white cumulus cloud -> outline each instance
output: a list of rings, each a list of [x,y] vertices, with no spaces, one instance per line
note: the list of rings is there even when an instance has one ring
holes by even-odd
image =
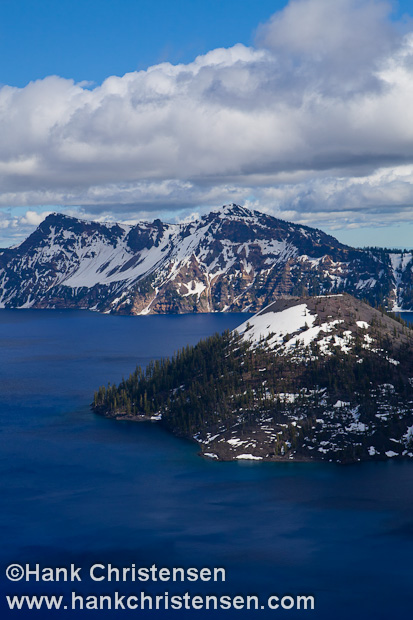
[[[187,214],[228,202],[241,202],[296,220],[347,226],[362,225],[367,215],[371,223],[379,224],[384,220],[401,221],[411,212],[413,171],[413,27],[391,20],[391,3],[378,0],[293,0],[257,30],[255,47],[238,46],[213,50],[188,64],[162,64],[119,77],[113,76],[93,88],[54,75],[19,88],[4,86],[0,89],[0,207],[27,207],[27,214],[17,220],[20,226],[36,225],[39,220],[36,205],[82,206],[83,212],[97,218],[129,219],[144,214]]]

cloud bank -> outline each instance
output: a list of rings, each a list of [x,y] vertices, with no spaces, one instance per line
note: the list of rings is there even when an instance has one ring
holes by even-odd
[[[413,215],[413,26],[391,20],[391,4],[379,0],[294,0],[257,29],[254,48],[239,44],[229,49],[215,49],[185,65],[162,64],[119,77],[112,76],[95,88],[55,76],[34,82],[21,89],[4,85],[0,90],[0,207],[28,207],[27,215],[12,218],[3,212],[0,227],[12,226],[20,230],[38,218],[39,204],[46,212],[56,205],[82,208],[78,211],[95,218],[131,219],[144,216],[184,214],[229,202],[240,202],[295,221],[334,227],[409,221]]]

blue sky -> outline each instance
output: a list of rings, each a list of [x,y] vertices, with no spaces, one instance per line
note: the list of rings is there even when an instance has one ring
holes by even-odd
[[[23,87],[30,81],[55,74],[63,77],[100,83],[110,75],[121,75],[165,61],[174,63],[191,61],[198,55],[218,47],[229,47],[237,43],[252,44],[254,28],[261,22],[267,21],[274,12],[287,3],[280,0],[173,0],[132,0],[0,0],[0,55],[5,60],[0,66],[0,83]]]
[[[412,247],[413,195],[413,33],[409,2],[390,3],[385,0],[297,0],[282,1],[170,0],[1,0],[0,5],[0,185],[0,246],[22,241],[49,211],[57,210],[87,218],[129,221],[159,217],[171,220],[194,217],[224,203],[237,202],[289,220],[323,228],[348,244]]]

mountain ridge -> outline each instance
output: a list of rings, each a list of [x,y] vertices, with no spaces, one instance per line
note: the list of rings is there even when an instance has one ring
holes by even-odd
[[[61,214],[50,214],[29,237],[17,246],[0,251],[0,308],[78,308],[123,314],[139,314],[232,311],[256,311],[268,305],[274,298],[289,295],[348,292],[375,305],[382,304],[392,310],[413,310],[413,254],[404,252],[396,253],[380,249],[359,249],[348,246],[320,230],[286,221],[233,204],[208,213],[195,222],[168,224],[158,219],[133,225],[88,221]]]

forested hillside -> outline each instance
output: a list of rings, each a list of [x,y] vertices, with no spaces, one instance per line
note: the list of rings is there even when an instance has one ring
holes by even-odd
[[[312,298],[291,298],[278,301],[253,317],[236,331],[217,335],[178,352],[173,358],[154,361],[144,370],[138,368],[117,386],[101,387],[94,397],[94,407],[97,412],[121,419],[142,419],[161,418],[161,423],[175,434],[194,439],[200,443],[203,453],[213,458],[296,459],[325,459],[345,462],[369,458],[391,458],[411,455],[413,431],[413,331],[403,324],[349,295]]]

